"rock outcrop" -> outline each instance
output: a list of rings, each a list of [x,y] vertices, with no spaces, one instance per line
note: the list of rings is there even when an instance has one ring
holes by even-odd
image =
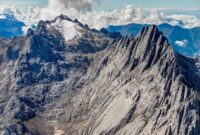
[[[174,52],[170,46],[167,40],[154,24],[148,27],[144,27],[140,33],[135,37],[129,36],[122,37],[117,33],[110,33],[104,30],[99,31],[90,29],[86,25],[82,25],[78,20],[72,20],[67,17],[62,15],[53,21],[41,21],[35,31],[29,30],[27,36],[15,39],[2,45],[0,51],[1,72],[0,79],[0,131],[4,135],[18,134],[23,135],[96,135],[197,135],[200,131],[200,121],[199,123],[200,109],[199,60],[184,57]],[[65,25],[70,23],[70,32],[73,31],[72,35],[67,35],[69,32]]]

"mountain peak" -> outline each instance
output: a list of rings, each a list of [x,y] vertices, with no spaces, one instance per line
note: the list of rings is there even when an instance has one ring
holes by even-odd
[[[131,134],[131,135],[154,134],[192,134],[199,134],[199,101],[200,94],[196,92],[200,90],[198,75],[198,71],[193,61],[179,55],[174,54],[167,40],[155,25],[144,27],[138,36],[134,37],[129,35],[116,40],[116,38],[110,38],[110,33],[105,30],[99,31],[92,30],[83,26],[76,20],[71,20],[66,16],[62,15],[51,21],[40,21],[38,28],[34,31],[30,30],[25,38],[17,39],[13,39],[13,42],[0,46],[1,53],[0,76],[1,81],[0,86],[0,102],[0,122],[6,134],[28,134],[32,135],[39,134],[54,134],[58,129],[64,134],[76,134],[99,135],[103,134],[116,135]],[[117,33],[112,37],[118,37]]]
[[[124,61],[123,65],[131,70],[137,69],[138,71],[139,72],[144,73],[142,72],[148,71],[155,67],[159,67],[165,63],[167,63],[174,60],[176,56],[175,57],[175,53],[169,44],[168,40],[165,37],[158,29],[155,25],[150,25],[152,26],[145,27],[144,26],[140,33],[135,38],[132,36],[126,36],[121,39],[117,44],[120,46],[121,50],[120,55],[123,54],[127,54],[126,58],[120,61]]]
[[[143,27],[140,33],[136,38],[136,40],[139,40],[138,47],[138,53],[143,53],[139,55],[141,55],[143,60],[148,56],[150,57],[149,60],[153,60],[153,57],[158,57],[155,59],[159,59],[157,58],[161,56],[160,55],[167,51],[167,50],[171,52],[172,50],[167,39],[163,34],[163,33],[158,30],[157,26],[153,25],[151,25],[147,27]]]
[[[62,15],[58,16],[55,20],[48,22],[48,23],[47,27],[49,28],[53,28],[62,34],[66,41],[68,41],[78,37],[81,37],[82,33],[81,31],[84,31],[85,29],[81,23],[76,20],[74,21],[68,17],[64,15]]]
[[[163,33],[161,32],[160,32],[156,25],[152,25],[148,26],[145,26],[143,27],[138,35],[138,36],[142,36],[146,34],[149,35],[157,34],[158,35]]]
[[[56,17],[56,19],[66,20],[70,21],[74,21],[67,16],[63,14],[59,15],[61,16]]]

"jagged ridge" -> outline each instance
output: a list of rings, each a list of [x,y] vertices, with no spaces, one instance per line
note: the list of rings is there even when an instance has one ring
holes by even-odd
[[[155,135],[159,134],[168,135],[195,135],[200,132],[199,121],[199,80],[199,71],[195,60],[181,56],[172,50],[167,40],[155,25],[143,28],[139,35],[134,38],[130,36],[122,37],[116,33],[113,35],[104,30],[98,31],[90,29],[76,20],[74,21],[62,15],[53,21],[40,22],[36,31],[29,30],[26,37],[18,38],[14,39],[5,45],[1,46],[1,84],[0,90],[3,94],[0,97],[0,125],[2,125],[3,134],[8,135],[13,133],[24,134],[55,134],[59,131],[65,134],[96,135],[115,135],[130,134],[137,135],[148,134]],[[81,36],[76,36],[69,40],[66,40],[64,35],[53,25],[58,19],[61,21],[69,21],[80,26]]]

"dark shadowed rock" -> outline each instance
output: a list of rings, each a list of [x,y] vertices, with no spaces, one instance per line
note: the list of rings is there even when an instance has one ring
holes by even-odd
[[[1,46],[0,85],[0,132],[4,135],[18,134],[31,135],[47,135],[62,134],[71,135],[75,134],[80,135],[122,135],[126,134],[137,135],[197,135],[200,131],[199,117],[200,113],[200,97],[199,93],[200,87],[199,83],[200,79],[199,74],[199,59],[193,59],[187,58],[173,51],[163,33],[159,31],[155,25],[144,27],[136,37],[130,36],[115,36],[104,30],[99,31],[93,30],[82,24],[77,20],[72,20],[66,16],[62,15],[51,21],[41,21],[38,25],[36,31],[30,31],[26,37],[13,39],[12,41]]]

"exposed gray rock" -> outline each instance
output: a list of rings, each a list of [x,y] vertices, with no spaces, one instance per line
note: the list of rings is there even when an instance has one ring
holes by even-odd
[[[35,31],[29,30],[27,37],[17,38],[1,46],[0,87],[0,130],[3,135],[19,134],[32,135],[59,135],[63,134],[70,135],[122,135],[126,134],[137,135],[197,135],[200,131],[200,108],[200,98],[199,92],[200,88],[199,65],[199,59],[190,59],[173,52],[167,40],[155,25],[144,27],[138,36],[134,37],[130,36],[112,36],[104,30],[100,31],[90,29],[86,26],[81,24],[78,20],[72,20],[62,14],[61,16],[52,21],[41,21]],[[72,28],[64,29],[64,23],[69,23],[73,28],[74,35],[70,35],[71,40],[66,33]]]

